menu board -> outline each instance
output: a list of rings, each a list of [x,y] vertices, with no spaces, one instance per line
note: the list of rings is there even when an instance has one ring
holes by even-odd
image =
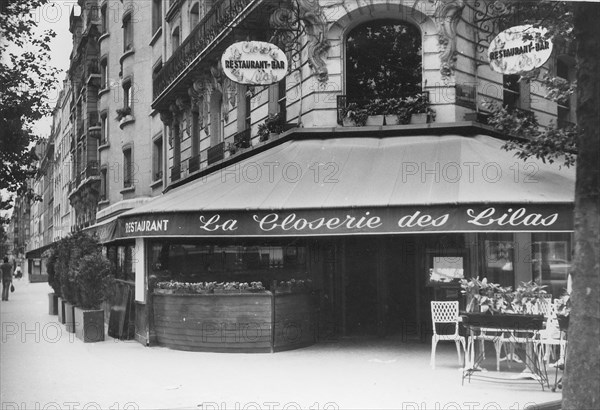
[[[458,281],[460,279],[464,278],[464,260],[462,256],[433,256],[433,266],[429,271],[429,282],[433,284],[438,283],[446,283]]]

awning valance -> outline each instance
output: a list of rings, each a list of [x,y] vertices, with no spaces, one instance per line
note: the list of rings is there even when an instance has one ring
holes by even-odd
[[[470,137],[454,135],[380,138],[341,138],[289,141],[173,190],[143,205],[125,213],[119,218],[118,237],[160,236],[280,236],[427,232],[501,231],[568,231],[573,230],[574,170],[536,160],[522,161],[500,148],[503,142],[485,135]]]

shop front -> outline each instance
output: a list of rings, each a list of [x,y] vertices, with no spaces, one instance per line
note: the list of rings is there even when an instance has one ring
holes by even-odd
[[[115,237],[132,244],[136,311],[136,338],[142,342],[186,350],[263,352],[295,348],[340,335],[390,335],[424,338],[430,326],[429,301],[436,299],[460,299],[457,278],[479,276],[509,286],[534,279],[555,281],[557,293],[564,279],[551,269],[551,261],[569,260],[571,242],[574,172],[538,162],[535,183],[523,183],[523,176],[515,177],[515,159],[500,149],[501,142],[489,136],[425,135],[416,137],[304,139],[283,141],[264,151],[177,188],[119,217]],[[246,284],[260,282],[265,289]]]

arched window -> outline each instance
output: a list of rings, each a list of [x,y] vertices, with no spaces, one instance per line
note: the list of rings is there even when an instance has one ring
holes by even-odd
[[[349,102],[359,102],[377,99],[396,98],[417,93],[422,91],[422,67],[421,34],[418,28],[410,24],[397,20],[384,19],[369,21],[359,25],[349,32],[346,39],[346,94]]]
[[[190,12],[190,30],[193,30],[196,25],[198,24],[199,20],[199,3],[195,3],[191,9]]]

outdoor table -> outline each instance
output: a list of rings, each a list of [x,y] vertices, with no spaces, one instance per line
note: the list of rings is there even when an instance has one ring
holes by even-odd
[[[466,378],[470,381],[475,372],[481,371],[480,365],[484,357],[484,351],[476,352],[476,339],[481,329],[493,329],[497,335],[491,339],[492,342],[499,341],[509,346],[511,351],[517,352],[519,343],[525,345],[523,361],[529,372],[520,374],[519,379],[523,376],[537,380],[544,390],[544,385],[550,388],[548,377],[544,361],[540,359],[534,350],[534,345],[539,336],[539,331],[543,329],[545,318],[541,315],[499,315],[463,314],[462,322],[466,329],[468,338],[462,377],[462,384]],[[479,374],[475,377],[500,381],[504,378],[493,376],[484,376]],[[504,380],[513,380],[516,378],[512,377]]]

